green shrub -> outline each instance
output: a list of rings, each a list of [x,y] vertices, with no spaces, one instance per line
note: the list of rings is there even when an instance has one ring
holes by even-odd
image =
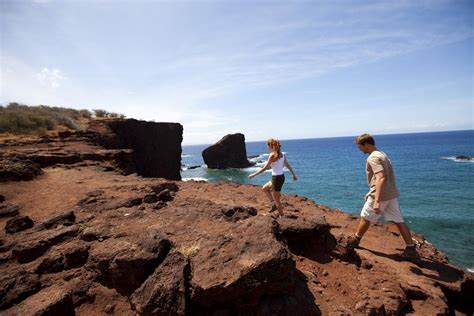
[[[78,123],[83,119],[92,119],[92,112],[86,109],[78,110],[60,107],[52,107],[44,105],[34,106],[29,106],[19,103],[13,102],[5,106],[0,105],[0,133],[4,133],[8,132],[16,134],[44,133],[46,131],[53,130],[59,125],[75,130],[80,130],[82,126]],[[116,117],[124,118],[124,115],[116,113],[110,113],[105,110],[98,109],[93,110],[95,117],[106,118],[118,118]]]
[[[85,109],[81,109],[83,110],[79,110],[79,113],[80,117],[89,119],[92,117],[92,113],[89,110]]]
[[[63,125],[71,129],[79,129],[81,128],[78,121],[82,114],[78,110],[59,107],[50,107],[45,105],[33,106],[29,106],[13,102],[4,107],[5,106],[0,106],[0,132],[23,133],[43,133],[46,131],[55,129],[57,125]]]
[[[95,116],[98,118],[103,118],[107,117],[108,113],[106,110],[98,109],[94,109],[93,111]]]

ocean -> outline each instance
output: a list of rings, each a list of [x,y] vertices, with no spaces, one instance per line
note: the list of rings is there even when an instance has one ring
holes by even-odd
[[[474,272],[474,160],[469,161],[457,160],[455,156],[464,155],[474,157],[474,130],[462,131],[388,135],[375,136],[376,146],[389,155],[395,172],[398,188],[401,193],[399,200],[405,219],[411,230],[425,236],[429,242],[448,255],[450,262]],[[353,141],[354,137],[337,137],[294,140],[282,140],[282,149],[298,177],[298,181],[292,182],[288,171],[282,192],[302,195],[312,199],[317,203],[352,214],[359,214],[364,202],[363,198],[368,189],[365,172],[366,155],[359,151]],[[270,180],[271,174],[269,170],[250,181],[247,176],[258,169],[268,157],[266,142],[246,142],[247,156],[255,156],[249,160],[257,162],[257,166],[243,169],[214,170],[206,168],[201,153],[208,145],[183,146],[182,162],[183,168],[181,174],[184,180],[228,181],[261,185]]]

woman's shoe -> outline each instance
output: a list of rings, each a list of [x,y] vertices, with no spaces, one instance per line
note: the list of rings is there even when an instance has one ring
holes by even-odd
[[[271,207],[270,212],[275,212],[273,211],[277,210],[277,206],[275,202],[273,202]]]

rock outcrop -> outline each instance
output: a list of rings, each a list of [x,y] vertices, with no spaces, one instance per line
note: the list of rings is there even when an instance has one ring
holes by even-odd
[[[347,249],[342,242],[347,234],[354,231],[358,222],[355,217],[318,204],[304,197],[282,194],[285,216],[275,221],[270,215],[268,202],[258,187],[225,182],[209,183],[172,181],[160,178],[147,178],[125,173],[109,160],[85,160],[67,163],[63,161],[41,166],[43,175],[28,181],[1,183],[0,224],[3,228],[16,221],[21,229],[10,232],[0,229],[0,314],[11,315],[241,315],[386,315],[422,314],[427,315],[473,315],[474,275],[449,263],[448,259],[421,236],[414,234],[421,257],[418,262],[404,261],[398,254],[404,242],[390,225],[374,224],[357,250]],[[62,134],[62,148],[55,140],[50,142],[49,149],[72,153],[81,157],[97,148],[75,136]],[[46,156],[48,147],[29,143],[16,148],[16,153]]]
[[[225,136],[215,144],[205,149],[202,153],[203,159],[208,168],[215,169],[240,168],[245,168],[254,165],[254,163],[249,162],[247,158],[245,143],[245,138],[243,134],[239,133],[235,134],[230,134]]]
[[[119,171],[124,174],[136,173],[144,177],[159,177],[171,180],[180,180],[181,157],[182,127],[179,123],[160,123],[140,121],[131,119],[92,120],[87,131],[61,132],[57,137],[47,136],[16,143],[12,142],[3,145],[0,154],[0,182],[30,180],[41,174],[42,168],[61,165],[100,165],[104,171]]]
[[[96,138],[99,143],[106,148],[122,149],[123,148],[133,149],[132,156],[136,172],[140,175],[146,177],[161,177],[170,180],[181,180],[180,172],[181,164],[181,147],[183,128],[181,124],[177,123],[158,123],[129,119],[125,120],[113,120],[95,121],[88,130],[98,132],[100,136]]]

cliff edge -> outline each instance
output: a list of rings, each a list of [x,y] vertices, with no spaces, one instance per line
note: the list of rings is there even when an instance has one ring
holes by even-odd
[[[397,255],[404,242],[390,225],[377,224],[369,231],[360,248],[352,252],[341,251],[336,245],[340,236],[355,231],[357,218],[335,209],[331,209],[301,196],[284,194],[282,198],[286,216],[275,221],[268,213],[269,206],[259,187],[225,182],[213,183],[172,181],[162,178],[147,178],[137,175],[133,153],[135,149],[114,148],[112,136],[107,150],[88,136],[80,134],[62,134],[45,142],[11,143],[0,147],[0,154],[5,161],[26,163],[26,156],[38,172],[24,182],[6,178],[0,184],[0,313],[7,315],[148,315],[152,314],[225,315],[467,315],[473,314],[474,278],[471,274],[449,263],[448,259],[420,235],[414,234],[422,258],[416,263],[404,261]],[[132,135],[144,135],[133,128],[141,129],[141,124],[130,123],[125,130]]]

